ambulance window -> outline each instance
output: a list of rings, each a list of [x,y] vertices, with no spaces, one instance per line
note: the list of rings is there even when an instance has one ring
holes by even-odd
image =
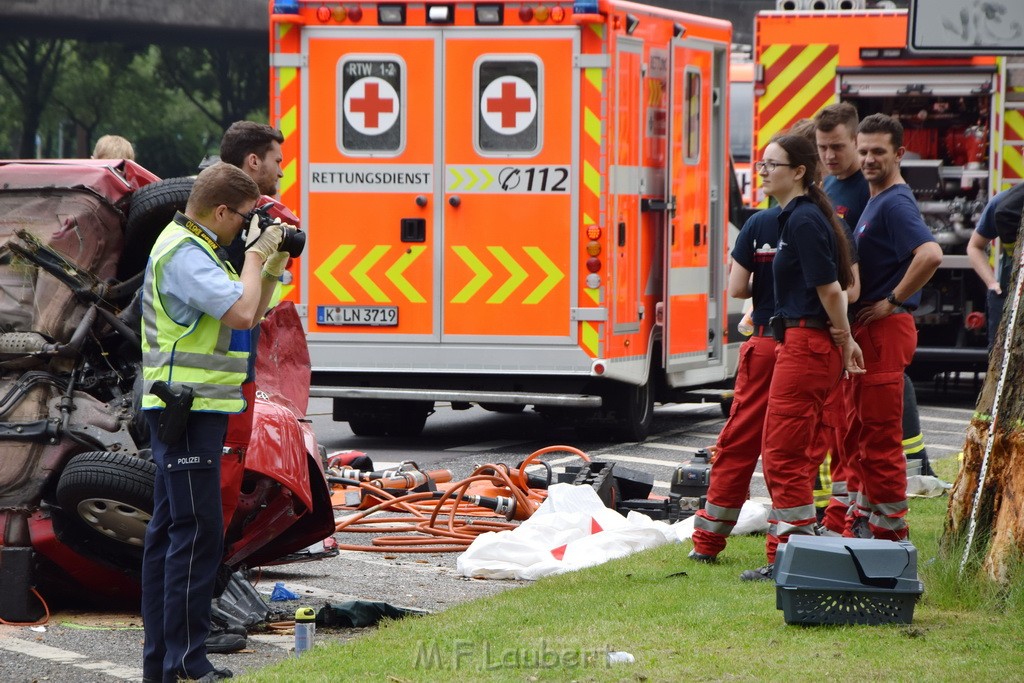
[[[342,152],[360,155],[396,155],[404,148],[405,127],[405,64],[398,55],[348,55],[338,65],[340,124],[338,128],[338,145]]]
[[[735,161],[749,162],[753,141],[752,135],[753,95],[753,83],[749,81],[732,81],[730,85],[730,148]]]
[[[686,161],[695,162],[700,156],[701,106],[701,77],[698,71],[687,71],[685,79],[685,85],[684,100],[686,124]]]
[[[476,64],[476,92],[474,117],[477,149],[482,155],[503,156],[532,156],[540,150],[541,140],[540,128],[542,79],[541,62],[532,56],[503,56],[482,57]]]

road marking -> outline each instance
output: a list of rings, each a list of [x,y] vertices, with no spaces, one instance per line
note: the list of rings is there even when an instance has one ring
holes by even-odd
[[[696,453],[701,448],[673,444],[654,442],[645,442],[643,446],[653,448],[691,453]]]
[[[630,463],[656,465],[674,468],[678,467],[680,463],[673,461],[668,461],[656,459],[633,456],[606,454],[617,461]]]
[[[921,421],[934,422],[946,424],[962,425],[966,427],[970,420],[969,416],[961,417],[949,418],[926,416],[922,415],[918,417]]]
[[[496,440],[461,446],[444,449],[445,451],[454,452],[470,452],[494,450],[511,446],[529,443],[531,442],[527,440]]]
[[[124,666],[104,660],[92,660],[86,655],[34,642],[14,638],[0,637],[0,649],[40,659],[63,664],[68,664],[77,668],[93,672],[98,672],[116,678],[127,680],[138,681],[142,679],[142,670]]]

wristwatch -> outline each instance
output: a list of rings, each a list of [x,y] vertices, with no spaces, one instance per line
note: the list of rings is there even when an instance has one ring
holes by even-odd
[[[886,301],[895,307],[902,307],[904,304],[904,302],[897,299],[894,292],[895,291],[891,291],[886,298]]]

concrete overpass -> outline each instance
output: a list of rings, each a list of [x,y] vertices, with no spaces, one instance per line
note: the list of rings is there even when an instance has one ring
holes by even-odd
[[[0,37],[28,36],[65,37],[110,42],[151,44],[172,43],[196,45],[225,44],[258,47],[268,44],[268,0],[0,0]],[[644,0],[652,4],[726,19],[734,22],[734,42],[752,43],[753,16],[757,10],[775,8],[775,0]]]

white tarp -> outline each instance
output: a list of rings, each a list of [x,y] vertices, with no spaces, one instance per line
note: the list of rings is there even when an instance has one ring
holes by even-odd
[[[547,499],[533,515],[514,530],[481,534],[457,560],[457,568],[464,576],[478,578],[533,580],[598,564],[642,550],[688,539],[692,535],[693,518],[671,525],[632,511],[625,517],[604,505],[592,487],[555,484],[549,490]],[[747,500],[734,534],[767,531],[767,513],[762,505]]]

